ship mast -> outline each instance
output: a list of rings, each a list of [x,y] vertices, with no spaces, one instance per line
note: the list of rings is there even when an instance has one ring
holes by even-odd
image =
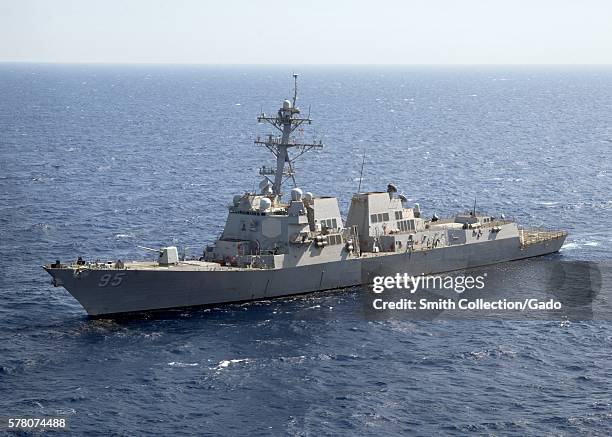
[[[297,95],[297,80],[298,74],[294,74],[294,92],[292,101],[285,100],[282,106],[278,111],[275,117],[269,116],[262,112],[257,118],[258,122],[266,122],[272,125],[281,132],[281,136],[274,136],[270,134],[263,139],[259,137],[255,140],[255,144],[264,145],[276,156],[276,169],[261,167],[260,174],[266,177],[269,175],[274,175],[274,180],[272,186],[272,194],[276,197],[282,196],[281,189],[283,182],[290,178],[295,182],[293,162],[302,155],[311,149],[323,147],[323,142],[305,143],[296,142],[291,134],[300,126],[305,123],[310,125],[312,121],[310,114],[306,117],[299,117],[300,111],[296,105]],[[292,157],[289,150],[294,149],[298,151]]]

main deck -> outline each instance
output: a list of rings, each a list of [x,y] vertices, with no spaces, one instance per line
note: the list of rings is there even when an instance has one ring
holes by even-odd
[[[521,230],[521,242],[522,246],[527,246],[547,241],[561,239],[561,238],[565,239],[568,234],[566,231],[560,231],[538,230]]]

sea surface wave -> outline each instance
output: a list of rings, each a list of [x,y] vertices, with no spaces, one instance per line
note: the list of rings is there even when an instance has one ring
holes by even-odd
[[[199,434],[354,435],[438,434],[539,435],[612,434],[612,322],[605,320],[567,321],[451,321],[367,320],[362,313],[362,289],[197,310],[182,310],[130,320],[88,319],[80,306],[62,288],[53,288],[41,265],[58,259],[137,259],[151,256],[136,246],[176,245],[194,257],[221,232],[231,197],[258,186],[257,169],[272,162],[271,155],[253,144],[253,139],[268,132],[254,120],[262,108],[272,114],[291,93],[291,69],[276,67],[118,66],[0,64],[0,263],[0,416],[67,416],[73,435],[184,435]],[[426,214],[444,215],[471,208],[476,197],[477,209],[516,218],[526,225],[567,229],[571,235],[555,260],[609,262],[612,252],[611,146],[612,72],[609,68],[441,67],[305,67],[301,69],[299,105],[315,119],[311,133],[327,145],[322,151],[310,153],[297,162],[298,185],[316,194],[337,196],[346,215],[351,194],[357,190],[363,151],[367,155],[362,186],[367,190],[382,190],[393,181],[412,202],[419,202]]]

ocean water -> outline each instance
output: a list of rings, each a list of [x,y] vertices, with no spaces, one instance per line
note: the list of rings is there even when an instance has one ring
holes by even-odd
[[[136,247],[174,244],[195,256],[220,233],[232,196],[257,187],[259,166],[272,164],[272,156],[251,141],[269,131],[254,119],[261,109],[272,114],[292,91],[291,67],[106,66],[2,64],[0,76],[0,416],[66,416],[73,435],[325,435],[381,435],[412,434],[563,435],[612,433],[612,321],[599,319],[530,321],[488,320],[450,321],[371,320],[362,315],[362,289],[172,313],[126,320],[90,319],[64,289],[52,287],[41,265],[58,259],[137,259],[151,256]],[[392,180],[412,202],[419,202],[425,213],[443,215],[470,208],[476,197],[479,209],[516,218],[526,225],[567,229],[571,234],[562,250],[547,260],[608,262],[612,254],[612,153],[612,70],[608,68],[526,67],[308,67],[300,68],[299,105],[316,120],[303,136],[321,138],[327,146],[297,161],[298,185],[316,194],[338,196],[345,215],[351,194],[357,190],[362,154],[366,152],[363,189],[382,190]],[[534,277],[515,273],[517,288],[529,288]],[[609,302],[609,284],[604,283],[601,297]]]

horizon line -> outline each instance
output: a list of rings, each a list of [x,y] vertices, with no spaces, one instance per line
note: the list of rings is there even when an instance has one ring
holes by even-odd
[[[124,65],[179,66],[239,66],[246,67],[251,66],[255,67],[262,66],[281,66],[285,67],[294,65],[306,67],[311,66],[325,66],[334,67],[349,66],[376,67],[380,66],[387,67],[410,67],[437,66],[441,67],[448,66],[456,67],[487,66],[547,66],[580,67],[596,66],[607,67],[612,66],[612,63],[302,63],[245,63],[231,62],[221,63],[199,62],[167,62],[113,61],[53,61],[19,60],[0,60],[0,64],[34,64],[57,65]]]

